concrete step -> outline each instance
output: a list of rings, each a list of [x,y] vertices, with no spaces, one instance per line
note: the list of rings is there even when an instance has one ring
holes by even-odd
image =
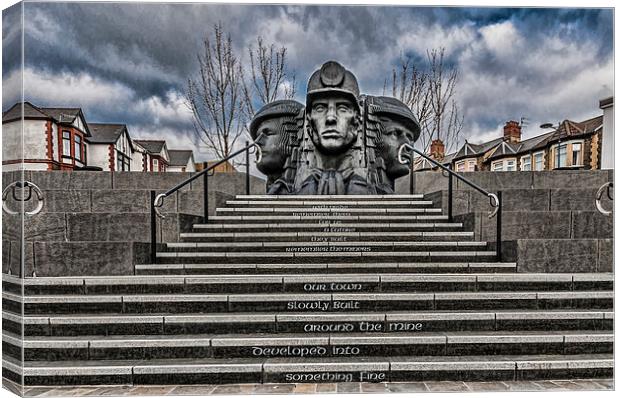
[[[516,263],[480,262],[382,262],[356,263],[302,263],[298,264],[276,263],[233,263],[212,262],[208,263],[177,263],[139,264],[135,265],[135,275],[199,275],[203,276],[227,274],[236,275],[243,275],[251,273],[258,274],[305,274],[309,272],[319,272],[324,274],[345,273],[374,273],[378,272],[401,273],[414,273],[418,274],[433,273],[504,273],[516,271]]]
[[[377,201],[386,202],[408,200],[422,200],[425,196],[422,194],[396,194],[392,195],[236,195],[234,200],[240,200],[265,201],[269,202],[274,201],[297,201],[301,200],[306,201],[320,201],[318,202],[335,200],[346,201]]]
[[[273,241],[237,242],[178,242],[165,244],[169,252],[272,252],[276,251],[285,252],[340,252],[359,251],[363,252],[408,251],[483,251],[487,249],[487,242],[469,241],[433,241],[429,242],[409,241],[355,241],[321,242],[285,242]]]
[[[302,207],[306,209],[311,208],[322,208],[333,209],[344,208],[348,209],[365,208],[390,209],[401,209],[432,206],[433,202],[429,200],[416,199],[412,200],[407,199],[387,200],[356,200],[352,199],[344,200],[340,199],[322,200],[321,199],[307,200],[290,198],[287,200],[282,199],[268,200],[227,200],[225,204],[228,207],[242,208],[255,207],[263,208],[268,207],[276,208],[281,207]]]
[[[463,223],[435,222],[388,222],[376,223],[360,222],[356,223],[340,222],[319,222],[307,223],[295,222],[291,223],[281,222],[269,223],[265,222],[257,223],[220,223],[198,224],[193,225],[194,232],[263,232],[267,231],[272,232],[369,232],[374,232],[378,233],[386,231],[392,232],[405,231],[441,232],[450,231],[457,231],[463,228]]]
[[[22,375],[26,385],[57,385],[146,384],[204,384],[205,380],[215,383],[276,383],[368,382],[436,380],[517,380],[582,378],[613,378],[613,354],[582,354],[577,355],[527,355],[494,357],[482,356],[445,356],[325,358],[219,359],[177,359],[138,361],[134,360],[116,361],[27,361],[22,368],[19,363],[9,357],[3,357],[3,373],[7,379],[19,382]]]
[[[464,231],[428,232],[424,231],[395,231],[355,232],[299,232],[290,231],[286,232],[197,232],[181,233],[180,237],[183,242],[260,242],[277,240],[283,242],[340,242],[353,240],[360,241],[388,241],[392,242],[399,241],[465,241],[472,240],[474,236],[474,232]]]
[[[244,223],[250,222],[259,223],[275,223],[279,222],[284,223],[313,224],[319,222],[326,224],[341,222],[348,222],[346,223],[358,222],[375,224],[375,227],[380,226],[385,223],[412,223],[412,221],[425,221],[429,222],[438,221],[448,221],[448,215],[425,214],[421,215],[385,215],[381,214],[375,215],[359,215],[355,214],[341,215],[333,213],[319,214],[301,213],[297,215],[290,214],[276,215],[216,215],[208,217],[211,222]]]
[[[28,336],[23,338],[19,335],[5,332],[2,337],[4,353],[17,359],[23,357],[25,361],[106,360],[192,358],[243,358],[370,357],[414,356],[499,355],[523,355],[527,354],[564,355],[613,353],[614,332],[572,331],[541,331],[537,332],[503,331],[499,332],[403,333],[355,333],[335,335],[327,333],[314,333],[248,334],[149,335],[56,337]]]
[[[340,274],[305,274],[301,275],[279,274],[265,275],[257,274],[193,276],[142,276],[70,277],[42,277],[21,279],[16,276],[3,275],[3,290],[16,294],[37,295],[46,294],[102,294],[167,293],[254,293],[269,292],[273,293],[342,292],[425,292],[456,291],[524,291],[585,290],[613,290],[613,273],[559,273],[555,274],[517,273],[494,274],[472,273],[447,274],[371,273],[342,273]]]
[[[309,217],[348,216],[353,215],[378,216],[389,215],[407,217],[428,214],[435,215],[443,213],[441,208],[422,208],[418,207],[406,208],[370,208],[366,207],[358,208],[346,208],[342,206],[336,207],[310,206],[306,208],[302,207],[224,207],[216,208],[216,213],[221,216],[238,214],[243,216],[252,215],[259,216],[282,215]]]
[[[22,313],[22,307],[25,314],[62,314],[95,312],[132,314],[166,312],[175,313],[186,313],[269,312],[277,311],[290,312],[310,311],[333,312],[347,312],[405,310],[468,310],[491,309],[564,309],[568,308],[591,309],[604,309],[613,307],[613,291],[505,291],[499,292],[375,293],[281,293],[251,294],[124,294],[88,295],[34,295],[22,296],[3,291],[3,309],[16,313]]]
[[[372,312],[366,311],[350,313],[300,312],[285,312],[206,314],[195,313],[181,314],[75,314],[29,315],[24,317],[9,311],[3,311],[3,329],[19,336],[22,332],[27,336],[139,335],[223,334],[232,331],[239,333],[328,333],[346,335],[353,333],[364,333],[372,335],[376,333],[401,333],[487,331],[513,332],[518,331],[564,331],[569,330],[612,331],[614,314],[611,309],[600,310],[490,310]]]
[[[297,251],[293,251],[215,252],[194,251],[190,252],[157,252],[157,262],[176,263],[203,263],[207,262],[236,263],[254,263],[258,262],[292,264],[315,263],[320,261],[357,263],[372,262],[394,262],[406,260],[418,262],[454,262],[458,261],[475,262],[490,262],[496,259],[496,251],[468,250],[461,248],[457,250],[427,251],[423,250],[417,251],[408,250],[394,251],[373,251],[369,248],[363,247],[343,247],[328,251],[321,251],[322,248],[301,248]]]

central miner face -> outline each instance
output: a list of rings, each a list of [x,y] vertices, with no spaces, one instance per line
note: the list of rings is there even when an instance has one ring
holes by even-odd
[[[311,124],[312,135],[311,137],[313,142],[319,151],[326,154],[340,154],[346,152],[353,144],[357,137],[359,125],[359,116],[355,105],[347,96],[337,95],[328,97],[318,98],[313,101],[311,106],[309,119]]]

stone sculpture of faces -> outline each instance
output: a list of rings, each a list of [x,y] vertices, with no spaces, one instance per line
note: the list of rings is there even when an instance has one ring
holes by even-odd
[[[310,138],[318,151],[324,155],[339,155],[348,151],[355,143],[360,130],[361,122],[360,110],[358,105],[359,89],[355,76],[336,61],[327,61],[319,70],[315,71],[308,81],[306,106]]]
[[[250,125],[250,134],[260,148],[262,155],[260,160],[257,164],[257,169],[269,176],[276,176],[283,173],[287,158],[290,156],[295,138],[297,134],[297,123],[296,118],[304,106],[295,100],[281,100],[266,105],[257,112]]]
[[[322,153],[330,155],[337,155],[346,152],[356,141],[360,125],[359,114],[357,110],[357,105],[351,99],[344,95],[337,93],[333,93],[333,95],[329,95],[322,96],[313,100],[309,113],[309,119],[311,126],[311,138],[316,148]]]
[[[400,163],[398,159],[398,150],[404,144],[413,145],[420,132],[420,127],[417,120],[407,105],[394,98],[388,97],[374,97],[375,113],[378,115],[381,126],[381,132],[377,143],[377,147],[379,154],[384,160],[386,173],[389,178],[394,179],[409,174],[409,165]]]

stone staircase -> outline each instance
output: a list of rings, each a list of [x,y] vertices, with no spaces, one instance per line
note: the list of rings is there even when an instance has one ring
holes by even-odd
[[[310,197],[238,196],[203,224],[195,224],[192,232],[181,234],[181,242],[162,245],[157,264],[137,264],[134,275],[118,277],[19,278],[3,275],[3,376],[15,382],[33,385],[241,383],[454,380],[506,380],[613,377],[613,275],[609,273],[519,273],[515,263],[498,263],[492,245],[474,240],[474,234],[453,223],[421,195]]]

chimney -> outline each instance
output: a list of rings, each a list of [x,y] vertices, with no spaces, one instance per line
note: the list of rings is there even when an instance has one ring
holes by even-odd
[[[521,139],[521,127],[518,122],[514,121],[507,121],[504,127],[504,139],[512,143],[519,143]]]
[[[444,159],[445,153],[445,147],[443,142],[439,139],[436,139],[431,142],[430,152],[430,156],[435,159],[440,161]]]

